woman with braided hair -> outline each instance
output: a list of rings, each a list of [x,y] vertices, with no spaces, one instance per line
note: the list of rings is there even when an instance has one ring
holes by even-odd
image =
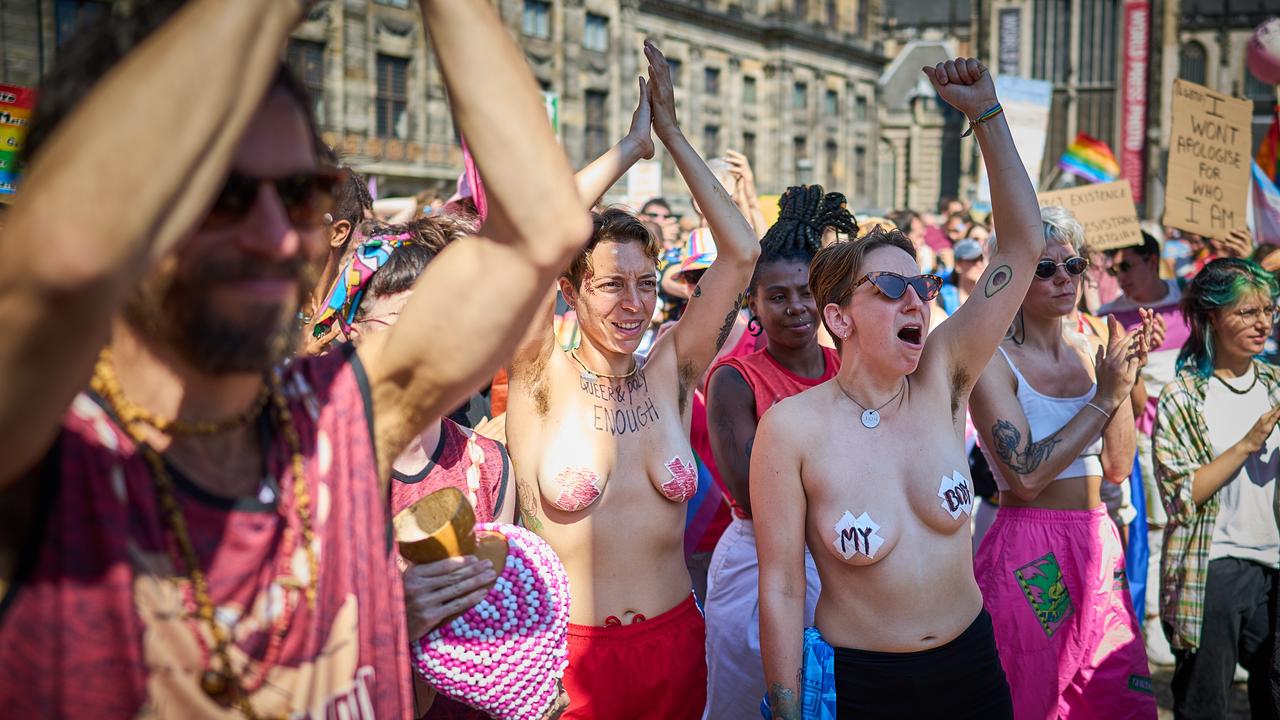
[[[766,334],[767,346],[749,354],[721,358],[709,375],[707,398],[710,439],[720,486],[732,506],[734,520],[721,537],[711,561],[705,610],[707,621],[708,703],[703,717],[734,719],[754,716],[766,687],[760,659],[758,603],[758,564],[748,488],[751,449],[758,420],[774,403],[830,379],[838,368],[838,354],[817,344],[818,311],[808,284],[810,263],[828,233],[856,233],[856,223],[846,208],[844,196],[815,185],[789,188],[780,201],[780,218],[765,235],[748,291],[752,331]],[[806,623],[811,623],[819,587],[816,567],[806,551]]]

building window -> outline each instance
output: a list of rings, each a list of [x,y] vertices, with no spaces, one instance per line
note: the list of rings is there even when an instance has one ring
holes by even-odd
[[[407,139],[409,135],[409,120],[407,110],[407,75],[409,60],[402,58],[379,54],[376,58],[376,133],[379,137]]]
[[[826,176],[826,180],[828,187],[833,187],[838,186],[837,177],[839,153],[838,144],[833,140],[828,140],[825,145],[824,150],[824,155]]]
[[[742,136],[742,153],[751,165],[755,166],[756,150],[756,135],[752,132],[744,132]]]
[[[797,168],[808,167],[808,151],[807,140],[805,136],[795,136],[793,139],[793,152]]]
[[[608,95],[604,92],[596,91],[586,91],[585,96],[585,150],[588,162],[604,154],[608,148],[607,119],[606,107]]]
[[[682,61],[676,59],[668,58],[667,61],[669,70],[672,80],[673,87],[681,87]]]
[[[56,0],[54,7],[54,16],[56,27],[56,34],[55,41],[59,46],[68,38],[72,36],[80,25],[106,20],[111,11],[111,4],[102,0]]]
[[[295,76],[302,82],[310,98],[314,115],[317,121],[323,126],[324,122],[324,43],[290,39],[287,50],[287,62]]]
[[[808,17],[808,0],[793,0],[793,10],[796,17],[801,20],[806,20]]]
[[[749,105],[755,105],[757,102],[757,79],[753,76],[743,76],[743,103]]]
[[[377,0],[377,3],[388,6],[406,9],[410,7],[410,0]]]
[[[839,17],[838,4],[837,0],[826,0],[826,18],[828,25],[832,29],[839,29]]]
[[[863,121],[867,120],[867,113],[868,105],[866,97],[858,94],[855,99],[855,119],[859,121]]]
[[[824,99],[824,112],[829,116],[837,116],[839,112],[839,99],[838,92],[833,89],[826,89]]]
[[[604,52],[608,50],[609,40],[609,22],[607,17],[587,12],[585,23],[583,45],[585,49],[598,52]]]
[[[522,29],[524,35],[535,38],[548,39],[551,34],[551,3],[544,0],[524,0],[523,19]]]
[[[1269,114],[1271,106],[1276,103],[1276,91],[1274,86],[1266,84],[1256,78],[1246,67],[1243,86],[1245,97],[1257,103],[1261,103],[1265,106],[1263,110]]]
[[[853,194],[856,196],[866,196],[866,177],[865,173],[866,161],[866,151],[865,147],[859,146],[854,149],[854,174]]]
[[[1206,79],[1206,51],[1204,46],[1196,41],[1191,41],[1181,47],[1179,55],[1179,78],[1203,85]]]
[[[807,108],[807,84],[803,82],[796,82],[793,87],[792,102],[793,109],[803,109]]]
[[[720,154],[719,142],[720,128],[718,125],[706,125],[704,128],[704,145],[702,149],[704,157],[712,157]]]
[[[721,73],[718,68],[708,67],[704,69],[704,88],[705,94],[714,96],[719,94],[720,77]]]

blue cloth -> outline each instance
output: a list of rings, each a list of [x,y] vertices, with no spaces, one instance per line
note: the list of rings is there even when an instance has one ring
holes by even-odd
[[[939,296],[941,307],[947,313],[948,317],[956,312],[961,303],[957,286],[949,283],[944,283],[941,288]]]
[[[1145,611],[1145,598],[1148,573],[1149,552],[1146,501],[1141,466],[1135,453],[1134,465],[1130,479],[1131,502],[1137,514],[1135,519],[1129,523],[1128,542],[1125,557],[1125,571],[1136,616],[1141,626]]]
[[[834,667],[834,650],[823,638],[815,626],[804,629],[802,660],[801,716],[806,720],[836,720],[836,689]],[[764,720],[773,720],[767,694],[761,703],[761,712]]]

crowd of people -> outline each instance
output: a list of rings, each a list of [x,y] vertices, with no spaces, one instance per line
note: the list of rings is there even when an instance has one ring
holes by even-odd
[[[1156,718],[1151,665],[1171,665],[1175,718],[1224,718],[1244,677],[1252,718],[1280,718],[1277,581],[1280,564],[1280,370],[1275,369],[1280,255],[1239,229],[1215,240],[1153,226],[1137,246],[1097,249],[1069,210],[1039,206],[986,67],[965,57],[922,69],[939,97],[967,117],[991,182],[988,212],[945,198],[934,212],[852,213],[844,195],[812,184],[787,189],[770,224],[747,156],[702,159],[681,130],[668,61],[647,41],[628,134],[575,174],[550,129],[534,79],[492,4],[419,0],[468,163],[455,196],[376,203],[364,178],[321,142],[306,93],[279,59],[281,46],[310,3],[150,0],[82,31],[43,81],[25,152],[29,168],[18,200],[0,221],[0,308],[5,309],[0,409],[0,706],[15,717],[676,718]],[[513,688],[495,711],[458,687],[508,682],[506,675],[455,673],[446,687],[419,671],[422,646],[467,615],[556,602],[557,594],[511,598],[531,562],[550,562],[569,590],[551,703],[531,709]],[[467,553],[416,564],[398,554],[393,521],[452,488],[477,522],[548,549],[496,558]],[[690,208],[655,197],[637,209],[603,204],[605,193],[661,142],[691,194]],[[532,632],[510,623],[486,630],[496,658],[505,633]]]

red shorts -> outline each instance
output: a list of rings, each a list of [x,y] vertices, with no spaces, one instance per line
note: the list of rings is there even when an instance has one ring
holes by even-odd
[[[563,681],[570,698],[570,708],[561,716],[565,720],[696,720],[701,717],[706,700],[705,622],[692,596],[669,611],[649,619],[623,626],[603,627],[570,624],[568,630],[568,666]]]

